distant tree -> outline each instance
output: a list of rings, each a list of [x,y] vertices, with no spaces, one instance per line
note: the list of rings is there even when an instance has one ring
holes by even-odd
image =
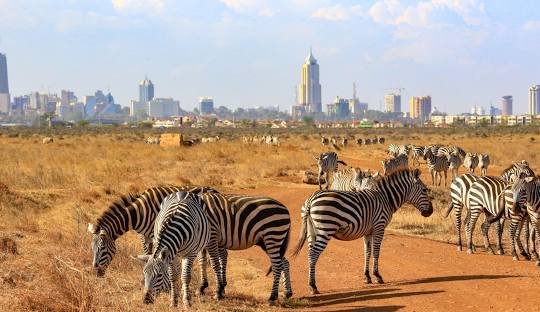
[[[309,127],[313,127],[314,123],[314,121],[313,117],[308,116],[304,116],[303,115],[302,120],[304,124],[304,126]]]
[[[200,115],[200,112],[198,108],[196,108],[198,107],[194,108],[193,113],[196,115]]]
[[[76,125],[78,126],[76,127],[79,127],[84,128],[89,126],[90,125],[90,121],[88,120],[79,120]]]

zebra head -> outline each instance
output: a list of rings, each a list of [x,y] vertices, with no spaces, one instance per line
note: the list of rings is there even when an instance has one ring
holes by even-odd
[[[405,201],[411,204],[421,212],[422,216],[429,217],[433,212],[433,208],[430,197],[428,196],[427,187],[420,179],[420,170],[417,169],[410,171],[410,177],[411,183],[409,191],[406,196]]]
[[[101,229],[99,225],[89,224],[88,226],[88,230],[93,236],[91,246],[93,254],[93,260],[92,265],[98,277],[103,277],[108,266],[111,262],[113,257],[116,252],[115,240],[111,237],[107,231],[103,229]]]
[[[170,267],[172,259],[168,247],[164,247],[160,250],[151,255],[140,255],[136,257],[131,257],[135,260],[144,263],[144,267],[143,271],[144,277],[144,291],[143,302],[146,304],[153,304],[158,295],[162,292],[168,292],[171,287],[168,271]]]
[[[426,160],[432,156],[433,155],[433,151],[432,150],[430,147],[425,147],[423,153],[423,159]]]

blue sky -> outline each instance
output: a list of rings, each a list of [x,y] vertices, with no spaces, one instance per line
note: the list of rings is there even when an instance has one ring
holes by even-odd
[[[137,84],[147,74],[155,84],[156,96],[180,99],[182,108],[193,109],[199,96],[215,96],[216,105],[235,107],[273,106],[288,107],[294,102],[294,90],[299,81],[301,65],[311,46],[320,65],[323,103],[331,102],[335,96],[351,97],[352,81],[356,82],[360,100],[369,103],[371,108],[379,108],[384,94],[402,87],[405,101],[414,95],[431,94],[434,106],[451,113],[467,111],[475,104],[488,108],[490,103],[499,106],[501,95],[513,94],[515,112],[526,112],[528,85],[540,83],[540,2],[533,0],[514,1],[492,0],[436,0],[414,1],[398,0],[362,1],[296,0],[86,0],[0,0],[0,51],[7,54],[11,93],[17,95],[36,90],[59,92],[68,88],[81,97],[98,89],[110,89],[118,102],[125,106],[138,95]]]

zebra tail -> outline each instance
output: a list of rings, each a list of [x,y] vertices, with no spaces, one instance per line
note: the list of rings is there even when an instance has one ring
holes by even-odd
[[[302,225],[300,233],[300,237],[298,241],[297,245],[291,255],[292,257],[296,257],[298,255],[306,241],[307,240],[308,232],[309,230],[309,235],[311,236],[312,242],[313,243],[317,242],[316,241],[316,235],[314,226],[313,221],[309,213],[309,211],[308,208],[304,209],[305,213],[305,214],[302,219]],[[310,203],[306,203],[307,206]]]
[[[348,165],[343,161],[341,160],[338,160],[337,163],[339,163],[346,166]]]
[[[285,240],[282,244],[280,248],[280,259],[283,259],[285,256],[286,251],[287,251],[290,239],[290,230],[289,230],[286,235]],[[272,267],[271,264],[269,268],[267,271],[266,276],[268,276],[272,271]]]
[[[504,190],[499,196],[498,200],[499,202],[499,207],[501,207],[497,215],[488,217],[487,220],[490,224],[495,222],[499,220],[504,214],[505,210],[505,201]]]
[[[452,210],[453,208],[453,203],[451,200],[447,208],[443,214],[444,217],[447,218]]]

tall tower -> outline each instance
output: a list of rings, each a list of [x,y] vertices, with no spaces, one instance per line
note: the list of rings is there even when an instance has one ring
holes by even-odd
[[[303,65],[302,66],[300,87],[299,90],[299,105],[304,107],[305,111],[309,113],[318,113],[322,112],[321,90],[321,86],[319,82],[319,66],[310,49],[309,55],[307,56]]]
[[[528,113],[532,115],[536,115],[540,114],[540,85],[534,85],[529,88],[529,95],[528,102],[529,106]]]
[[[1,53],[0,54],[0,93],[8,94],[9,92],[8,77],[7,66],[7,62],[6,55]]]
[[[502,101],[501,105],[502,111],[502,115],[506,116],[513,115],[513,98],[511,95],[507,95],[502,97]]]
[[[154,98],[154,86],[151,80],[149,80],[146,76],[144,80],[140,82],[139,87],[139,102],[144,103],[146,103],[150,101]]]

